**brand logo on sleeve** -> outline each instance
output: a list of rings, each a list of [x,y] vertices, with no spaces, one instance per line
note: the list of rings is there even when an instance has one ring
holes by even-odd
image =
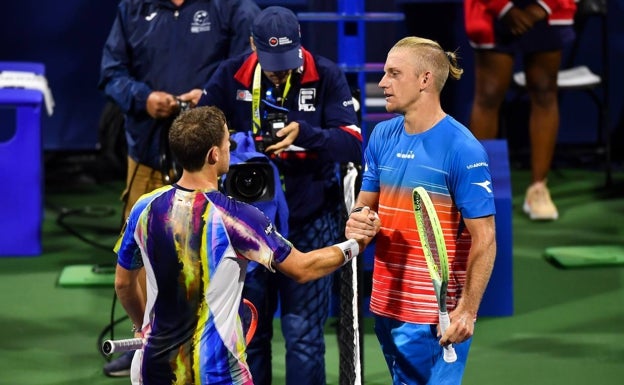
[[[491,182],[486,180],[487,181],[481,182],[475,182],[471,183],[471,184],[479,186],[485,189],[488,193],[492,193],[492,191],[489,186],[491,185]]]
[[[474,163],[466,166],[467,169],[471,169],[479,167],[488,167],[488,163],[486,162],[477,162],[479,163]]]

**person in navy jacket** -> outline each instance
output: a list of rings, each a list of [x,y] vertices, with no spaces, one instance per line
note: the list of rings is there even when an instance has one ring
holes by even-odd
[[[362,157],[362,136],[353,104],[352,93],[344,74],[335,63],[326,58],[314,55],[301,46],[300,26],[294,13],[286,8],[272,6],[263,10],[253,22],[250,41],[253,52],[229,59],[220,64],[205,86],[198,105],[214,105],[224,111],[230,128],[253,136],[258,151],[268,154],[279,170],[289,211],[288,237],[298,249],[306,251],[331,244],[342,237],[342,196],[337,168],[341,163],[353,162],[360,165]],[[273,330],[272,319],[279,302],[282,326],[286,347],[286,385],[326,384],[323,329],[328,316],[331,291],[331,277],[300,285],[285,276],[271,274],[260,266],[247,274],[244,296],[255,304],[260,314],[257,331],[248,348],[248,358],[255,384],[271,385],[271,341]]]

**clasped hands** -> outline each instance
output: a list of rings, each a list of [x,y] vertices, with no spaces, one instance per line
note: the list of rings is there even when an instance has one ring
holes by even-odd
[[[379,231],[381,227],[381,222],[379,217],[375,211],[365,206],[360,210],[352,212],[347,221],[345,229],[345,235],[347,239],[354,239],[360,243],[361,250],[368,245]]]
[[[523,9],[515,6],[508,11],[502,19],[512,34],[517,36],[523,34],[533,27],[534,24],[548,16],[547,12],[538,4],[534,3],[529,5]]]

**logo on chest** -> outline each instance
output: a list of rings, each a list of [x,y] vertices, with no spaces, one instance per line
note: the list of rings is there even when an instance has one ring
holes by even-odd
[[[396,157],[400,159],[414,159],[415,157],[415,156],[414,152],[410,150],[411,151],[403,152],[398,152],[396,153]]]
[[[299,92],[298,101],[298,110],[301,111],[312,112],[316,111],[315,107],[316,101],[316,88],[301,88]]]
[[[236,92],[236,100],[239,101],[244,101],[251,102],[252,100],[252,94],[248,90],[238,89]]]
[[[191,33],[195,33],[206,32],[211,30],[211,23],[209,19],[209,15],[207,11],[203,10],[199,10],[194,14],[192,23],[191,24]]]

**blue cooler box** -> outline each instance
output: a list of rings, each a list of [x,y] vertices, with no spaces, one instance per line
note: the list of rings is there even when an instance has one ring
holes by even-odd
[[[0,256],[31,256],[40,255],[42,251],[43,190],[42,144],[40,124],[40,115],[43,98],[41,90],[8,87],[0,89],[0,177],[2,181],[0,185]],[[0,62],[0,71],[24,71],[44,75],[44,65],[37,63],[22,63]]]

